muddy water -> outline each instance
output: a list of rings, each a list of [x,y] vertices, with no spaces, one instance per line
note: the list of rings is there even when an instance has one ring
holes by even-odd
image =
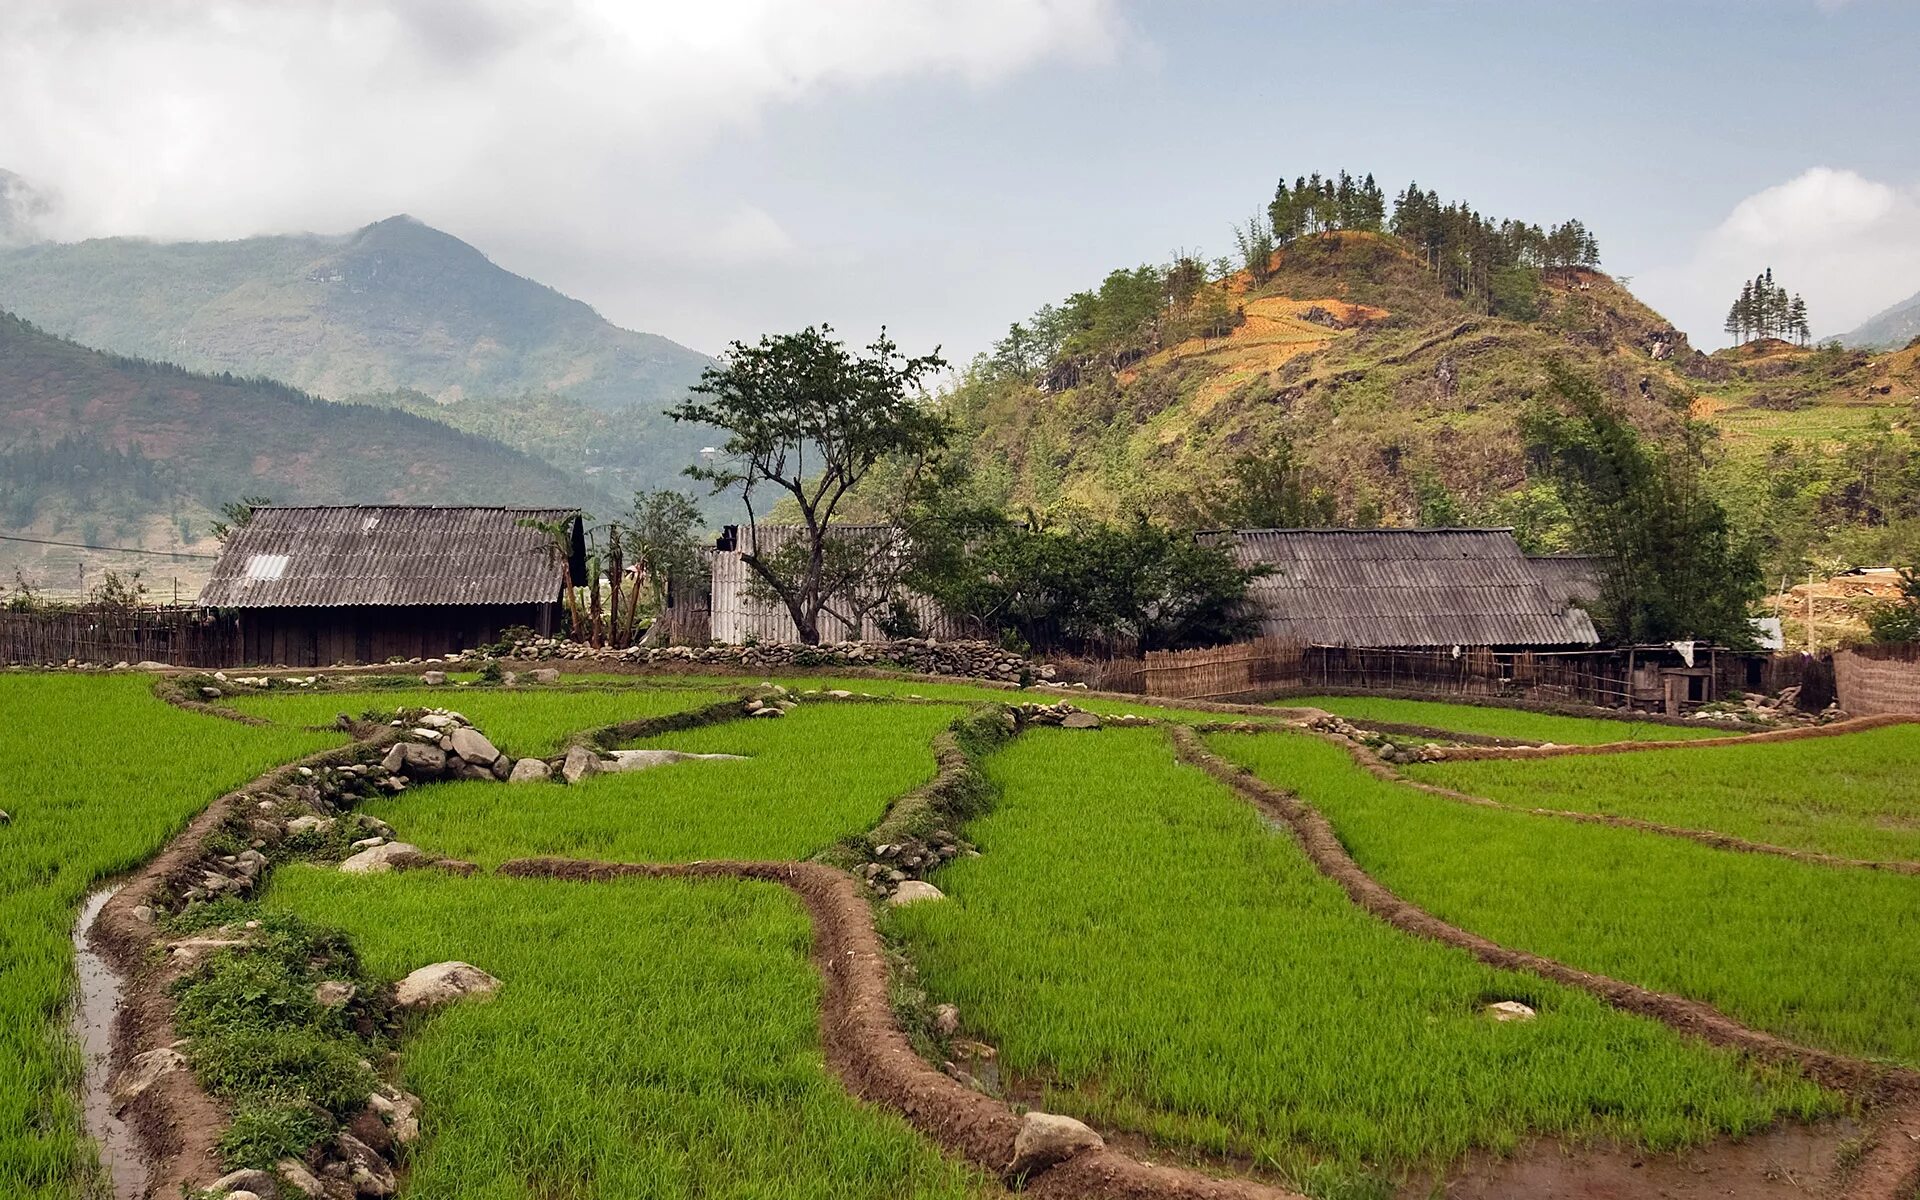
[[[85,1058],[83,1108],[85,1130],[98,1146],[101,1163],[111,1179],[114,1200],[138,1200],[144,1193],[148,1173],[129,1127],[112,1113],[109,1086],[111,1071],[111,1027],[120,1005],[123,981],[91,947],[87,932],[115,889],[103,889],[86,897],[73,932],[78,988],[70,1026],[82,1047]]]

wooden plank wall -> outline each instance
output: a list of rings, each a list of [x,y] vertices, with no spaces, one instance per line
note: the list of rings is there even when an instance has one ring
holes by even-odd
[[[61,665],[70,660],[93,663],[156,661],[178,666],[213,667],[235,663],[241,642],[235,622],[194,609],[84,609],[49,612],[0,612],[0,663],[40,666]]]

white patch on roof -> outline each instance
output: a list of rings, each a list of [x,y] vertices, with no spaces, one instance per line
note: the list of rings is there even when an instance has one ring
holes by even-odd
[[[272,581],[280,579],[290,561],[290,555],[255,554],[249,557],[244,576],[250,580]]]

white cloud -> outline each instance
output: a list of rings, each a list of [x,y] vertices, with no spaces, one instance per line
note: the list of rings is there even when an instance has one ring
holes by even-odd
[[[1644,272],[1637,281],[1647,298],[1689,332],[1696,344],[1709,347],[1726,343],[1720,324],[1742,281],[1771,266],[1780,285],[1805,295],[1817,336],[1844,334],[1881,309],[1920,291],[1920,187],[1869,179],[1853,171],[1822,166],[1740,200],[1719,225],[1702,238],[1690,260],[1681,266]]]
[[[0,22],[0,163],[64,197],[54,232],[65,237],[132,232],[174,237],[223,237],[294,228],[336,229],[401,210],[457,227],[510,228],[533,216],[599,235],[615,227],[648,237],[647,203],[672,196],[676,166],[775,107],[858,88],[943,77],[981,87],[1049,59],[1101,60],[1126,37],[1112,0],[712,0],[270,0],[5,0]],[[763,249],[787,244],[772,215],[730,204],[695,205],[706,224],[693,241]],[[685,246],[683,221],[668,221],[666,236]]]

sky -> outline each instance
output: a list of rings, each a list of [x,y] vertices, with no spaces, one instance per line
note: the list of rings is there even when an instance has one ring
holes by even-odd
[[[287,231],[341,232],[403,211],[474,243],[502,265],[590,302],[612,321],[717,353],[730,341],[825,321],[861,342],[884,323],[907,350],[965,360],[1042,303],[1095,284],[1111,268],[1231,249],[1231,225],[1262,209],[1281,175],[1371,170],[1391,193],[1411,179],[1498,218],[1582,219],[1598,234],[1604,265],[1708,349],[1724,343],[1720,323],[1742,280],[1765,268],[1808,301],[1816,335],[1837,334],[1920,290],[1919,4],[1913,0],[1432,0],[1182,0],[704,0],[699,4],[596,0],[5,0],[0,5],[0,162],[34,190],[15,193],[15,234],[220,239]]]

